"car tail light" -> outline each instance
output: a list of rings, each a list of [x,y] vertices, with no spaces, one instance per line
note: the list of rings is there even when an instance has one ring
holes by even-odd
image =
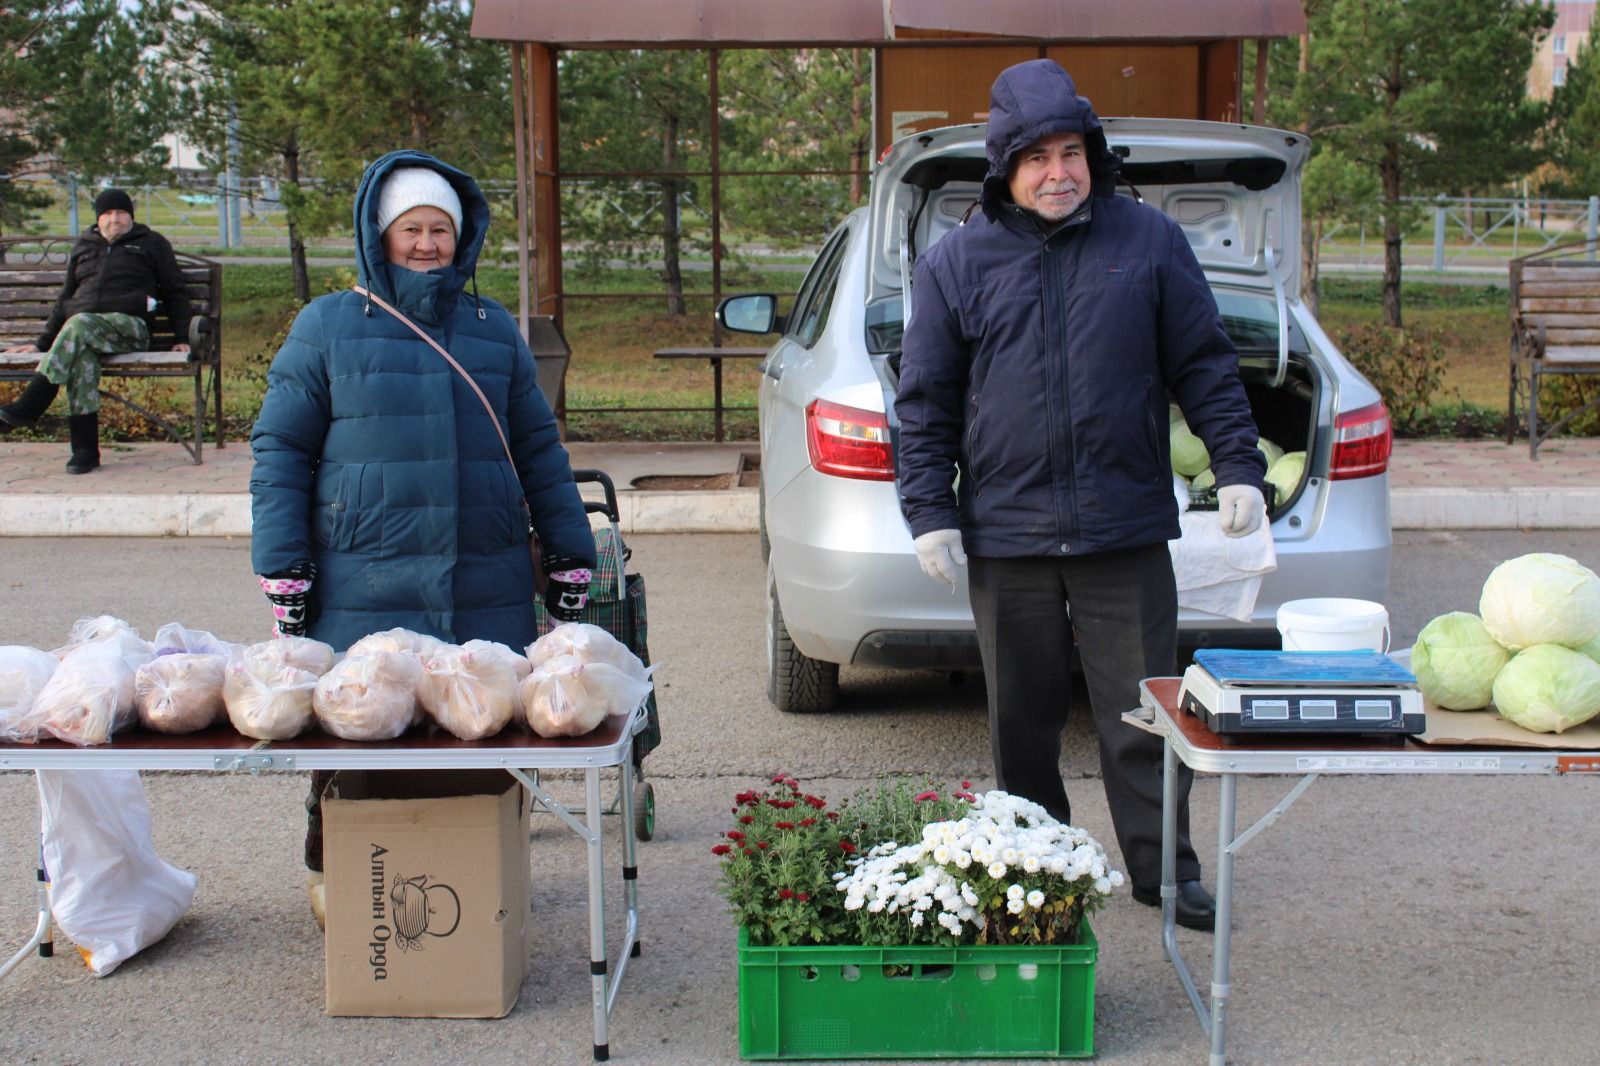
[[[806,409],[807,444],[811,463],[818,472],[840,477],[869,480],[893,480],[895,476],[887,415],[817,399],[811,402]]]
[[[1368,406],[1335,416],[1330,479],[1335,480],[1362,478],[1385,473],[1392,450],[1392,430],[1389,414],[1381,401]]]

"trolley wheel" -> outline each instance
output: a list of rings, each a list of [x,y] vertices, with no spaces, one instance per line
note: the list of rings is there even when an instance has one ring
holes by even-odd
[[[651,783],[645,782],[635,798],[634,825],[635,838],[640,841],[649,841],[654,836],[656,820],[656,809],[654,789]]]

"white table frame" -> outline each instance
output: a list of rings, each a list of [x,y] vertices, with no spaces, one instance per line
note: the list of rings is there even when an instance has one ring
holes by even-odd
[[[608,1024],[630,959],[640,954],[635,825],[635,795],[632,756],[635,735],[646,726],[644,706],[625,719],[611,718],[592,735],[606,739],[590,745],[577,741],[547,741],[519,732],[514,743],[506,744],[506,736],[478,742],[461,742],[440,733],[422,740],[413,733],[396,745],[349,743],[315,733],[282,742],[254,741],[223,727],[191,739],[139,732],[118,735],[111,745],[83,748],[51,742],[34,745],[0,745],[0,771],[51,769],[207,770],[256,774],[274,771],[443,769],[503,769],[521,782],[537,802],[562,819],[584,842],[587,852],[589,947],[595,1062],[609,1059]],[[626,926],[614,966],[607,955],[602,822],[601,771],[618,769]],[[38,947],[40,955],[51,955],[51,919],[47,875],[40,860],[38,924],[31,939],[0,968],[1,979]],[[574,814],[539,784],[539,770],[578,769],[584,770],[585,807]]]
[[[1163,736],[1162,944],[1203,1030],[1210,1036],[1209,1066],[1225,1066],[1235,855],[1250,840],[1277,820],[1322,775],[1504,775],[1556,775],[1600,773],[1600,751],[1576,751],[1542,748],[1430,746],[1408,738],[1402,742],[1331,737],[1240,739],[1230,745],[1194,716],[1178,709],[1177,696],[1181,678],[1151,678],[1141,682],[1141,707],[1122,716],[1126,723]],[[1220,776],[1216,893],[1216,916],[1209,1001],[1201,994],[1178,948],[1176,933],[1177,770],[1180,762],[1196,771]],[[1301,775],[1286,795],[1248,829],[1236,833],[1238,777],[1242,775]]]

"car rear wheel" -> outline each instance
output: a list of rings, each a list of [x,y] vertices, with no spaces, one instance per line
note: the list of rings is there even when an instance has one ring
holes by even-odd
[[[767,644],[769,673],[768,684],[768,700],[780,710],[791,713],[818,713],[833,710],[838,702],[838,664],[811,659],[794,646],[785,625],[773,582],[769,579],[767,585],[768,607]]]

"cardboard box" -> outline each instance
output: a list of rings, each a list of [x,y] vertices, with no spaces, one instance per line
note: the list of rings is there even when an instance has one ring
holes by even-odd
[[[502,1018],[515,1005],[526,969],[529,908],[529,858],[528,809],[524,787],[504,771],[411,771],[340,771],[323,805],[326,902],[326,1013],[337,1016]]]

